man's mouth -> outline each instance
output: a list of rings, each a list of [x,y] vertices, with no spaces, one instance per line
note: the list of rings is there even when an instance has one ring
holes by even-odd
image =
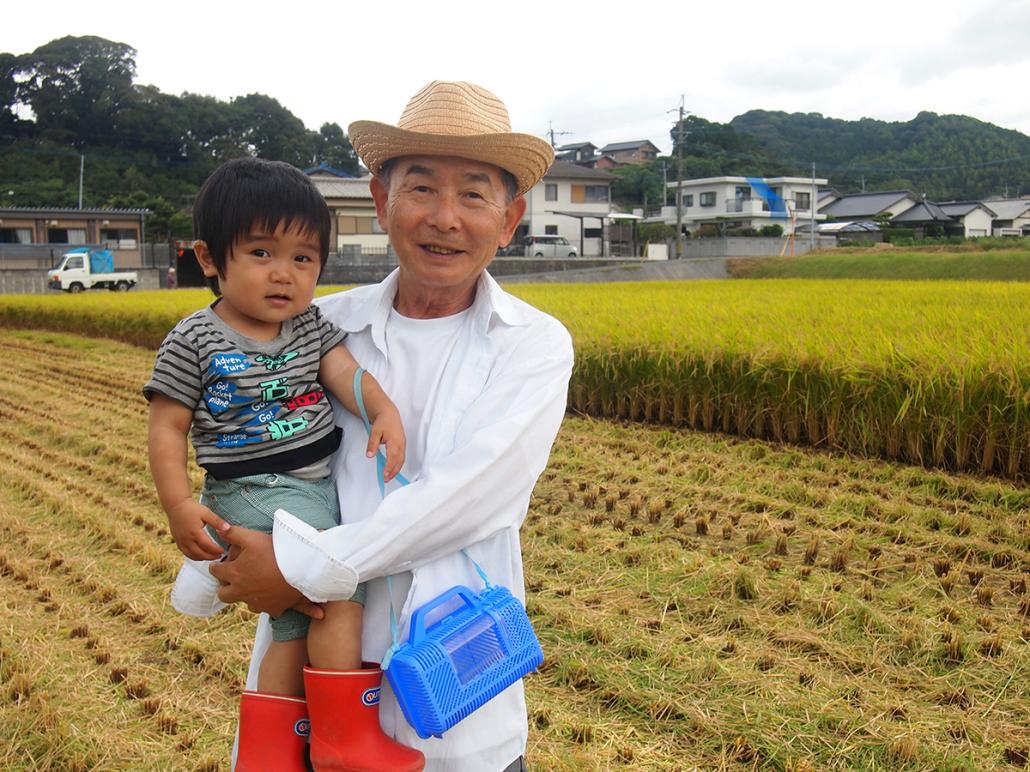
[[[461,250],[436,245],[434,244],[423,244],[422,246],[425,250],[435,254],[447,256],[458,254]]]

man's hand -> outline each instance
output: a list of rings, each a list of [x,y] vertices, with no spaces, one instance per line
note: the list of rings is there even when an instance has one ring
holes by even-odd
[[[275,618],[291,607],[316,619],[321,619],[325,613],[320,606],[309,601],[297,590],[287,583],[279,569],[274,554],[271,535],[233,525],[228,531],[219,535],[231,546],[228,560],[210,566],[210,572],[222,585],[218,595],[222,601],[228,603],[243,602],[254,612],[266,612]]]
[[[400,472],[404,462],[406,453],[406,439],[398,409],[390,402],[384,409],[380,410],[371,426],[369,439],[366,450],[367,457],[372,458],[381,444],[385,444],[386,448],[385,452],[386,460],[384,471],[384,481],[388,482]]]
[[[188,558],[200,561],[215,560],[223,556],[223,549],[211,539],[204,526],[208,525],[221,535],[229,528],[228,524],[207,507],[189,497],[167,511],[171,534],[180,551]]]

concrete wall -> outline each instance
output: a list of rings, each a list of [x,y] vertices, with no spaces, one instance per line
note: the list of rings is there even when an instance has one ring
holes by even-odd
[[[962,221],[964,229],[964,236],[968,238],[990,235],[992,230],[992,218],[990,214],[982,209],[976,208],[964,217]]]
[[[46,270],[22,269],[0,269],[0,294],[62,294],[47,287]],[[137,273],[139,281],[135,289],[157,289],[163,285],[166,269],[140,268],[132,268]],[[96,289],[90,292],[102,292],[107,290]]]
[[[646,262],[639,258],[543,259],[508,257],[497,257],[490,263],[489,272],[495,277],[549,273],[588,268],[618,265],[635,262]],[[344,260],[336,256],[331,256],[320,283],[325,284],[358,284],[379,282],[398,266],[396,257],[362,257]]]
[[[743,257],[777,256],[782,253],[790,255],[790,247],[787,241],[781,237],[727,237],[723,238],[710,238],[688,239],[684,241],[684,258],[720,257],[724,258]],[[794,244],[794,255],[800,255],[809,252],[809,238],[803,235],[796,238]],[[831,248],[836,246],[836,238],[821,236],[816,238],[816,248]],[[669,254],[675,254],[675,242],[673,242]]]

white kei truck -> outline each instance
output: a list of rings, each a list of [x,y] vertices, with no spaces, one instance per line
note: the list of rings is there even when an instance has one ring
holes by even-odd
[[[138,276],[136,272],[127,271],[119,272],[114,271],[113,255],[109,250],[84,247],[65,252],[58,266],[48,271],[48,287],[75,294],[87,289],[107,289],[113,291],[127,291],[138,283]]]

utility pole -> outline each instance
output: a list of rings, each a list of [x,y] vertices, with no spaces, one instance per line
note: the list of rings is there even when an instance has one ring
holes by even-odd
[[[810,203],[810,251],[815,250],[816,236],[816,209],[817,203],[816,168],[815,161],[812,164],[812,173]]]
[[[681,93],[681,100],[678,112],[678,122],[677,127],[678,143],[677,178],[676,201],[676,219],[677,223],[676,242],[676,259],[682,258],[683,254],[682,213],[682,204],[683,150],[684,140],[683,136],[684,106],[684,95]]]
[[[552,121],[549,121],[549,128],[547,133],[550,139],[550,143],[553,149],[556,147],[555,137],[573,133],[566,131],[557,131],[553,129]]]
[[[78,209],[82,210],[83,186],[84,164],[84,155],[80,155],[80,178],[79,182],[78,205]]]

